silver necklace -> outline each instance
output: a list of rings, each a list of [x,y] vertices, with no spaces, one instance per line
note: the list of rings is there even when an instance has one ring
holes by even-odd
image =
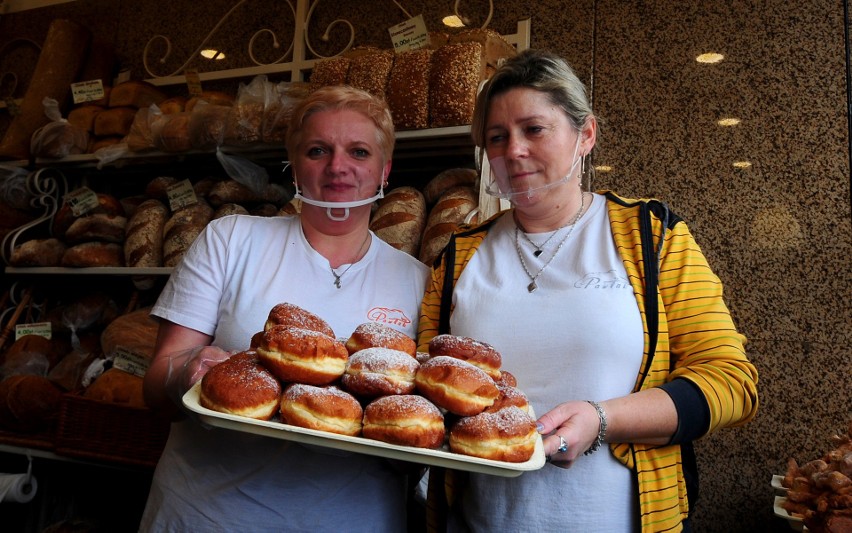
[[[369,231],[364,240],[359,248],[354,260],[339,274],[329,265],[331,272],[334,277],[334,284],[337,289],[341,288],[341,280],[342,276],[346,274],[351,267],[356,263],[365,245],[368,241],[370,237]]]
[[[521,231],[520,235],[535,248],[533,255],[535,257],[539,257],[543,252],[544,247],[563,229],[570,224],[567,224],[558,228],[540,245],[533,242],[525,231]]]
[[[569,227],[568,231],[560,241],[557,247],[551,256],[539,270],[535,275],[531,273],[521,252],[519,235],[522,233],[516,222],[515,235],[515,244],[518,257],[525,272],[531,281],[527,287],[528,292],[532,293],[537,289],[537,285],[536,281],[557,255],[573,231],[573,230],[583,213],[585,205],[585,194],[581,192],[581,204],[579,210],[570,223],[565,226]],[[558,229],[554,234],[559,232]],[[534,253],[537,258],[539,256]]]

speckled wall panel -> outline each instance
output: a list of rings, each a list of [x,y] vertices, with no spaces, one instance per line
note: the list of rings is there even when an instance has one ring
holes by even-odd
[[[760,411],[752,424],[711,435],[696,444],[703,493],[695,514],[697,532],[774,531],[785,525],[773,519],[770,476],[783,471],[788,456],[804,461],[825,452],[829,436],[852,420],[850,404],[852,365],[852,228],[843,8],[842,1],[728,0],[717,2],[672,2],[668,0],[546,0],[538,2],[514,1],[496,2],[490,28],[514,34],[518,20],[531,18],[533,46],[552,49],[568,59],[591,88],[594,106],[602,121],[596,163],[613,166],[612,173],[598,173],[593,186],[636,197],[656,196],[668,202],[687,222],[723,283],[731,312],[750,341],[746,348],[760,371]],[[235,2],[226,0],[160,2],[153,0],[132,1],[84,0],[0,17],[0,44],[19,36],[42,40],[51,19],[62,16],[83,22],[101,39],[112,43],[134,78],[147,78],[142,59],[145,46],[158,33],[171,39],[172,56],[160,65],[162,40],[152,43],[148,61],[157,74],[167,74],[182,65]],[[308,36],[319,55],[334,54],[350,39],[345,25],[335,24],[326,43],[320,38],[326,27],[339,17],[353,22],[356,45],[391,46],[387,28],[408,18],[391,2],[318,2]],[[284,50],[292,40],[292,14],[285,3],[254,0],[242,4],[208,43],[229,53],[215,68],[251,66],[246,45],[253,34],[264,27],[276,32]],[[410,15],[422,14],[430,30],[439,30],[441,17],[452,12],[453,1],[412,0],[401,3]],[[480,25],[487,16],[488,0],[461,1],[460,13]],[[708,50],[723,53],[726,59],[718,65],[698,65],[693,57]],[[255,52],[259,60],[268,61],[283,49],[269,50],[267,36],[259,37]],[[0,57],[0,72],[10,63],[28,63],[25,50]],[[715,120],[731,114],[743,120],[736,128],[719,128]],[[735,160],[750,160],[753,166],[739,171],[731,166]],[[207,71],[211,64],[194,58],[190,66]]]

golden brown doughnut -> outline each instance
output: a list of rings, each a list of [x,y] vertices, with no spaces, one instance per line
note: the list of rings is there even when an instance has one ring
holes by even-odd
[[[317,315],[294,304],[288,303],[281,303],[276,305],[271,309],[264,327],[264,331],[275,325],[281,325],[292,326],[304,329],[320,332],[332,338],[336,338],[334,331],[326,321]]]
[[[359,397],[369,398],[388,395],[409,394],[413,392],[415,388],[414,378],[419,367],[419,363],[407,353],[387,348],[373,347],[360,350],[350,355],[345,371],[341,379],[342,385],[346,390]]]
[[[481,413],[486,408],[493,404],[499,394],[496,384],[484,371],[468,362],[448,356],[436,356],[421,364],[415,377],[417,391],[438,406],[460,416],[469,416]]]
[[[360,403],[350,394],[336,387],[319,387],[297,383],[286,386],[280,402],[280,410],[282,421],[288,424],[305,428],[325,431],[350,436],[356,436],[360,434],[363,415],[363,410]]]
[[[282,390],[281,385],[271,372],[259,364],[256,352],[244,351],[234,355],[211,368],[201,379],[199,402],[203,407],[220,412],[262,420],[269,420],[275,413],[278,408]]]
[[[364,412],[362,433],[364,437],[394,444],[434,449],[441,446],[445,437],[445,429],[443,416],[438,408],[424,397],[417,395],[393,395],[378,398],[367,405]]]
[[[449,447],[451,451],[462,454],[481,458],[515,463],[528,461],[532,457],[538,437],[535,420],[529,415],[517,407],[511,406],[493,413],[484,413],[474,416],[462,418],[454,424],[449,433]]]
[[[429,344],[429,355],[434,356],[448,356],[466,361],[482,369],[495,380],[500,379],[500,369],[502,362],[501,354],[489,344],[467,337],[445,334],[441,334],[432,338]]]
[[[344,372],[348,358],[348,352],[341,342],[320,332],[282,325],[276,325],[265,331],[257,347],[257,353],[261,363],[265,366],[279,379],[285,382],[301,383],[313,385],[327,385],[341,377]]]
[[[513,387],[517,387],[518,385],[517,380],[515,376],[509,372],[505,370],[501,370],[500,378],[494,381],[499,385],[503,385]]]
[[[498,382],[497,387],[500,394],[493,404],[483,412],[495,412],[510,406],[515,406],[527,413],[531,412],[527,396],[519,388],[499,384]]]
[[[416,344],[414,340],[403,333],[382,323],[376,322],[368,322],[359,325],[354,331],[346,342],[347,351],[351,354],[361,350],[372,347],[379,347],[388,348],[404,352],[414,357],[416,353]]]

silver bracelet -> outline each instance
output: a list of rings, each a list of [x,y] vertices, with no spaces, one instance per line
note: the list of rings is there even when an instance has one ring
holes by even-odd
[[[587,400],[587,402],[595,408],[599,417],[599,431],[597,437],[590,447],[584,453],[584,455],[589,455],[597,451],[604,442],[606,436],[607,426],[607,416],[601,405],[595,401]]]

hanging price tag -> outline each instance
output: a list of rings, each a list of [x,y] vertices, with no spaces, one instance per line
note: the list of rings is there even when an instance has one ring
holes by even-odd
[[[184,207],[198,203],[198,200],[191,182],[187,179],[176,183],[167,188],[167,194],[172,212]]]
[[[124,371],[139,377],[144,377],[149,366],[150,362],[146,357],[122,346],[117,346],[114,353],[113,368],[117,368]]]
[[[52,338],[52,328],[51,322],[42,322],[38,323],[20,324],[15,326],[15,341],[26,335],[35,335],[50,339]]]
[[[393,46],[396,53],[405,51],[419,49],[429,44],[428,32],[422,15],[419,15],[404,22],[391,27],[389,31]]]
[[[192,97],[196,97],[202,95],[202,87],[200,78],[199,73],[195,70],[186,70],[185,74],[189,95]]]
[[[87,81],[74,83],[71,86],[73,99],[73,103],[77,104],[99,100],[103,99],[105,95],[103,84],[101,79]]]
[[[81,187],[72,191],[65,195],[64,200],[71,208],[73,215],[78,217],[90,211],[99,205],[99,200],[97,194],[87,187]]]

